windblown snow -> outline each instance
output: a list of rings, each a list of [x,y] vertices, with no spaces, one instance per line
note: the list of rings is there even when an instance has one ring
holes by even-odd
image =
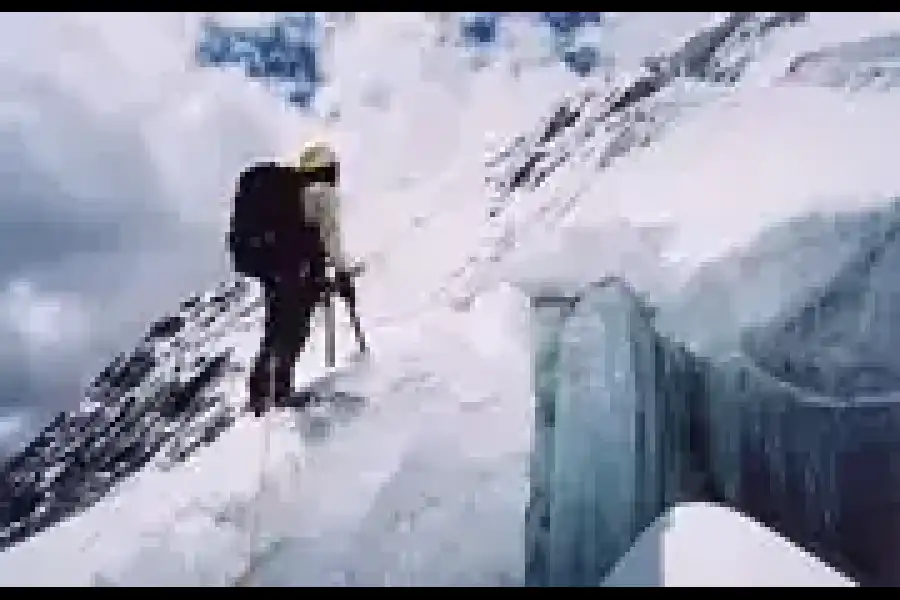
[[[880,204],[900,194],[895,158],[900,129],[898,92],[891,86],[859,86],[848,92],[820,73],[850,73],[860,58],[886,60],[900,22],[894,14],[813,14],[807,23],[772,36],[766,55],[750,65],[743,83],[713,99],[696,89],[698,108],[680,115],[646,147],[635,148],[602,170],[578,161],[555,172],[538,191],[518,194],[510,220],[549,198],[570,194],[577,199],[559,226],[540,227],[496,269],[487,271],[492,284],[463,312],[435,302],[433,294],[479,244],[487,244],[496,230],[486,222],[485,155],[535,125],[564,95],[591,86],[607,87],[608,71],[582,81],[555,65],[530,66],[515,77],[502,65],[469,73],[443,47],[422,45],[430,25],[418,18],[360,14],[352,28],[337,31],[330,68],[338,82],[326,100],[341,107],[341,119],[328,126],[345,163],[348,251],[371,259],[371,271],[361,283],[361,314],[370,324],[373,359],[364,365],[339,367],[334,384],[345,400],[303,416],[278,411],[263,419],[246,417],[187,462],[174,468],[148,467],[88,510],[0,554],[0,585],[520,585],[524,575],[524,522],[533,424],[528,302],[521,290],[533,282],[580,283],[613,273],[625,276],[664,309],[699,267],[750,243],[765,227],[813,210],[846,211]],[[261,90],[228,94],[247,85],[236,76],[180,75],[169,90],[142,91],[145,111],[158,111],[152,136],[168,185],[196,198],[226,190],[245,153],[229,151],[195,181],[177,164],[191,152],[203,152],[194,134],[209,125],[207,114],[246,114],[269,108]],[[159,65],[139,61],[112,17],[54,17],[58,26],[94,27],[108,48],[85,53],[83,70],[115,53],[123,77],[164,79],[177,65],[189,30],[171,15],[129,23],[164,50]],[[620,14],[607,42],[625,72],[708,21],[709,14]],[[282,111],[276,119],[245,120],[253,149],[281,156],[319,125]],[[249,323],[228,340],[245,366],[258,347],[258,323]],[[298,385],[322,372],[321,339],[316,339],[301,361]],[[245,372],[234,372],[223,382],[235,404],[242,398]],[[114,118],[131,98],[89,98]],[[338,339],[339,355],[348,356],[354,341],[344,325]],[[184,219],[207,219],[200,208],[184,205]],[[214,220],[225,222],[226,203],[219,198]],[[376,87],[390,101],[367,104]],[[804,55],[793,76],[784,76],[789,64]],[[708,533],[695,533],[697,546],[705,546]],[[162,110],[181,97],[180,112]],[[771,303],[788,302],[774,288]]]

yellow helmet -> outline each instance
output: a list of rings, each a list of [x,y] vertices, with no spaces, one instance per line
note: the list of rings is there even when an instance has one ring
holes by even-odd
[[[295,166],[302,171],[307,171],[326,167],[337,163],[337,158],[335,153],[327,142],[319,140],[307,142],[295,163]]]

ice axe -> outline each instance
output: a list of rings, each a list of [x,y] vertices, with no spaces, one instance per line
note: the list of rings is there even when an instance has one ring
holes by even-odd
[[[336,272],[333,266],[329,265],[327,268],[328,291],[326,295],[324,306],[325,310],[326,342],[326,366],[332,369],[336,363],[336,325],[335,310],[333,298],[336,285]]]
[[[336,364],[336,316],[334,302],[334,296],[335,292],[341,293],[339,280],[336,270],[333,265],[329,265],[326,270],[327,275],[328,289],[324,303],[326,323],[326,363],[329,368],[333,368]],[[361,353],[366,351],[366,346],[359,317],[356,310],[355,302],[350,300],[355,294],[344,297],[357,341]],[[353,285],[351,280],[362,274],[365,268],[363,265],[357,265],[345,275],[351,279],[343,285]]]

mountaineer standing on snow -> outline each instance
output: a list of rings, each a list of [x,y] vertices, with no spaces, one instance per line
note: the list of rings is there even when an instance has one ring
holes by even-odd
[[[311,143],[306,146],[296,164],[261,162],[248,167],[240,175],[234,200],[229,246],[236,272],[259,279],[265,294],[265,324],[261,348],[249,379],[249,406],[260,417],[272,403],[282,402],[291,395],[294,363],[309,338],[315,307],[329,301],[332,293],[337,292],[347,305],[361,353],[366,351],[366,344],[356,312],[356,300],[353,279],[363,269],[349,266],[342,252],[338,187],[339,165],[333,150],[325,143]]]

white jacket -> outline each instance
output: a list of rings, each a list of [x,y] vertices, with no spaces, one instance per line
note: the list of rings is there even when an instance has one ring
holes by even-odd
[[[323,183],[315,183],[306,188],[305,206],[307,211],[307,217],[313,222],[318,223],[321,231],[323,244],[333,265],[337,270],[348,271],[350,267],[343,250],[342,237],[340,222],[340,194],[336,186]]]

